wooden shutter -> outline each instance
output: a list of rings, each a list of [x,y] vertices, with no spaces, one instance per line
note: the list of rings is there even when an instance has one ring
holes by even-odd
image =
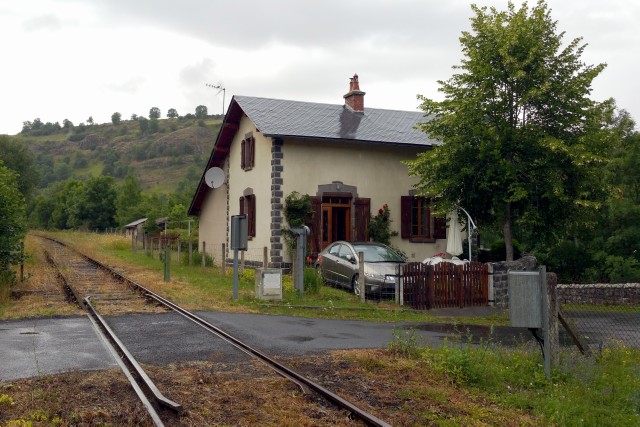
[[[252,237],[256,237],[256,200],[255,195],[247,196],[247,200],[248,204],[247,208],[248,212],[248,236]]]
[[[248,140],[249,146],[249,161],[248,168],[252,168],[255,164],[255,137],[251,136]]]
[[[412,208],[413,198],[412,196],[401,196],[401,238],[406,239],[411,237]]]
[[[363,242],[369,240],[368,232],[368,228],[370,220],[370,198],[356,198],[354,202],[355,212],[355,232],[354,241],[358,241]]]
[[[239,214],[241,215],[245,213],[245,206],[244,197],[240,197],[239,200]]]
[[[313,217],[307,225],[310,229],[310,235],[309,239],[311,242],[312,251],[316,254],[321,251],[321,228],[322,206],[322,201],[321,197],[310,197],[313,211],[314,212]]]
[[[241,145],[241,168],[244,170],[246,167],[245,158],[246,160],[246,140],[242,140]]]

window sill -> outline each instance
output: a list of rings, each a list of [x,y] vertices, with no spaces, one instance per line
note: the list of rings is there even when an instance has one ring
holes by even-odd
[[[436,240],[437,239],[424,237],[413,236],[409,238],[409,241],[412,243],[435,243]]]

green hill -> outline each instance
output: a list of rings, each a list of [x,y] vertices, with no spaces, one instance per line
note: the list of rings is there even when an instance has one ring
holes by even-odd
[[[196,186],[221,125],[221,116],[210,116],[203,120],[186,117],[158,120],[144,131],[139,120],[124,120],[118,124],[80,125],[66,129],[49,128],[46,132],[39,130],[27,130],[13,137],[24,142],[34,154],[40,178],[40,191],[57,182],[72,178],[82,179],[102,175],[110,175],[119,181],[129,174],[135,175],[145,192],[166,194]]]

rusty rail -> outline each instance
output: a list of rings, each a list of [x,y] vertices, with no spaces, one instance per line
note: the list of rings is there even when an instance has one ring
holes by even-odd
[[[310,379],[285,366],[261,352],[253,348],[203,319],[137,283],[100,262],[76,251],[78,253],[90,262],[108,272],[114,277],[139,291],[142,295],[155,301],[169,308],[208,331],[225,340],[244,352],[258,359],[279,374],[293,382],[306,392],[310,389],[342,408],[347,410],[370,426],[383,427],[391,427],[389,424],[362,409]],[[44,237],[67,247],[66,244],[55,239]]]

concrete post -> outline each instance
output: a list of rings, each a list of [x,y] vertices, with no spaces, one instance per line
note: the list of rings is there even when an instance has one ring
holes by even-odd
[[[263,249],[263,268],[268,268],[268,248],[265,246]]]
[[[226,244],[224,243],[222,243],[222,247],[221,264],[221,273],[224,277],[226,274]]]
[[[202,243],[202,249],[201,266],[203,269],[206,265],[206,243],[204,240]]]

